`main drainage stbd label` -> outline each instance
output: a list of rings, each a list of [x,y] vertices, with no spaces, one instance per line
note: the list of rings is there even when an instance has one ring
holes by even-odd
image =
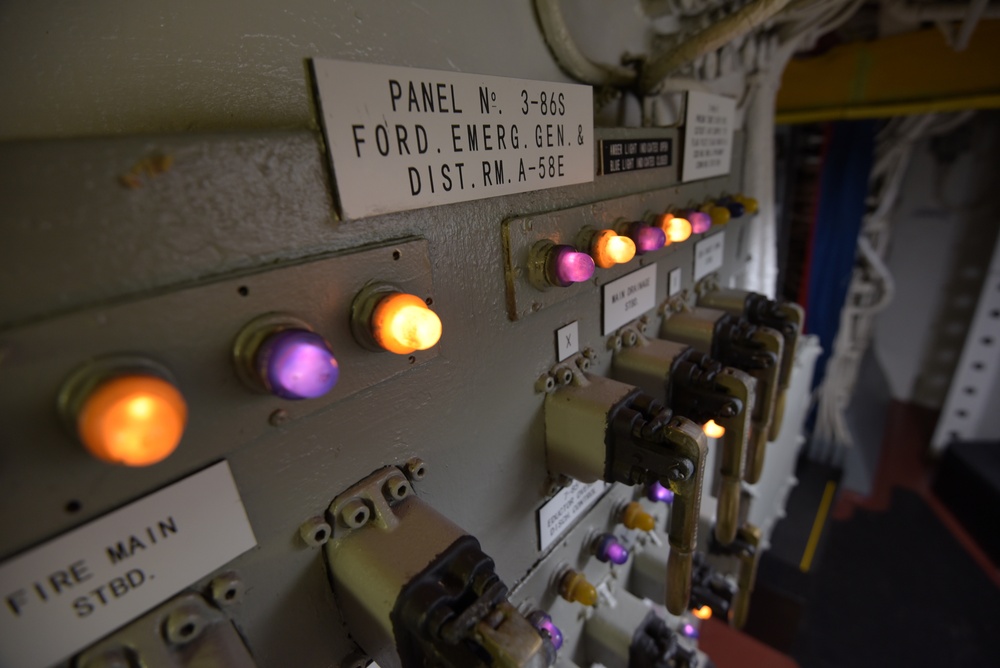
[[[539,536],[539,550],[544,551],[572,526],[575,520],[590,508],[611,485],[600,480],[589,484],[574,480],[571,484],[561,490],[538,510]]]
[[[354,218],[588,182],[594,179],[593,116],[592,89],[588,86],[564,84],[321,59],[312,61],[324,129],[343,217]]]
[[[0,667],[43,668],[66,658],[148,610],[257,544],[227,462],[221,462],[7,561],[0,565]]]

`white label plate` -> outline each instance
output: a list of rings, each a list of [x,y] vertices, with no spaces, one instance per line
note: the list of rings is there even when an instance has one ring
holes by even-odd
[[[560,362],[579,352],[579,324],[577,320],[556,331],[557,354],[557,358]]]
[[[694,280],[697,281],[722,267],[724,258],[724,232],[720,232],[696,242],[695,249],[694,272]]]
[[[313,63],[320,107],[343,217],[355,218],[588,182],[594,180],[593,100],[591,87],[314,58]]]
[[[564,488],[538,510],[539,526],[539,549],[543,551],[553,544],[573,523],[575,519],[585,512],[599,499],[602,494],[610,485],[602,481],[598,481],[589,484],[574,480],[571,484]]]
[[[678,267],[669,272],[668,277],[668,297],[672,297],[680,292],[682,288],[682,271],[680,267]]]
[[[0,564],[0,666],[43,668],[66,658],[138,616],[257,544],[227,462],[222,462]]]
[[[729,174],[731,167],[733,136],[735,117],[735,99],[694,91],[690,91],[687,96],[683,149],[682,172],[682,181],[685,182]]]
[[[656,306],[656,281],[657,265],[653,264],[613,281],[603,286],[603,329],[602,334],[607,335],[629,322],[638,318],[645,312]]]

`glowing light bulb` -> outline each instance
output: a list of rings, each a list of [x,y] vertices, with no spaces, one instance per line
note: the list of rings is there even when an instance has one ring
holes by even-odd
[[[685,623],[682,627],[682,634],[686,637],[690,638],[695,639],[699,637],[699,632],[693,625],[689,623]]]
[[[626,563],[629,557],[629,552],[627,548],[619,542],[613,534],[607,533],[598,536],[594,542],[594,552],[595,556],[598,560],[606,563],[609,562],[619,565]]]
[[[544,635],[547,635],[553,646],[557,651],[562,647],[564,640],[562,632],[554,623],[549,615],[545,614],[539,614],[535,619],[533,623],[534,627]]]
[[[710,419],[703,426],[703,430],[706,436],[710,438],[717,439],[723,437],[726,431],[724,427],[716,423],[715,421]]]
[[[713,221],[711,216],[707,213],[700,211],[690,211],[688,214],[688,219],[690,220],[692,228],[692,232],[696,234],[701,234],[709,230]]]
[[[685,218],[675,216],[672,214],[666,214],[660,218],[659,225],[664,231],[668,242],[673,243],[679,243],[687,240],[692,235],[692,225],[690,221]]]
[[[567,245],[558,245],[551,248],[546,261],[547,267],[547,275],[551,283],[560,287],[567,287],[572,284],[587,281],[592,277],[595,271],[595,262],[588,254],[577,251],[574,247]]]
[[[704,605],[699,608],[695,609],[691,611],[693,615],[699,619],[704,620],[709,620],[712,616],[712,609],[708,605]]]
[[[408,354],[418,350],[426,350],[438,343],[442,333],[442,324],[437,314],[430,310],[422,299],[413,295],[396,292],[382,298],[374,309],[371,320],[372,335],[377,343],[388,351],[399,354]]]
[[[628,228],[628,237],[634,242],[636,249],[636,254],[641,255],[648,252],[652,252],[663,248],[666,244],[666,235],[663,229],[639,222],[631,224]]]
[[[268,336],[259,347],[254,358],[256,371],[267,390],[279,397],[296,400],[322,397],[334,388],[339,378],[339,365],[329,345],[323,337],[311,331],[300,329],[286,329]]]
[[[171,383],[158,377],[145,375],[127,375],[111,378],[98,385],[84,401],[76,417],[77,433],[82,443],[93,456],[104,461],[131,466],[147,466],[162,461],[177,448],[186,425],[187,407],[183,396]]]
[[[612,230],[603,230],[594,235],[591,245],[591,254],[597,267],[608,268],[631,261],[636,253],[635,243],[628,237],[620,236]]]
[[[669,489],[658,481],[655,481],[647,487],[647,498],[653,502],[672,503],[675,494]]]
[[[637,502],[631,502],[624,509],[621,516],[621,523],[629,529],[637,529],[646,532],[652,531],[655,527],[655,518],[643,510],[641,505]]]

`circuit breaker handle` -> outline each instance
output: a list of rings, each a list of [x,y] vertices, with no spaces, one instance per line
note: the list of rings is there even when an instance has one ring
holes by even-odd
[[[735,628],[742,628],[746,623],[749,610],[750,599],[754,588],[761,551],[762,533],[758,527],[750,524],[745,524],[739,529],[737,539],[746,546],[737,554],[740,564],[738,575],[738,591],[734,598],[732,623]]]
[[[668,486],[675,494],[671,513],[668,533],[671,550],[668,558],[666,578],[667,585],[666,607],[672,614],[679,615],[686,610],[690,597],[693,553],[696,547],[705,464],[707,457],[707,444],[705,436],[698,425],[683,418],[675,418],[663,432],[665,443],[677,455],[692,463],[693,471],[687,478],[673,480],[669,474],[661,479],[661,484]]]
[[[741,485],[745,472],[748,445],[751,434],[751,416],[755,400],[755,390],[756,382],[752,376],[739,370],[727,367],[715,377],[715,382],[725,388],[728,394],[741,402],[745,409],[735,415],[719,418],[716,422],[726,430],[721,438],[720,467],[720,483],[716,521],[714,532],[717,541],[724,545],[731,543],[736,536],[739,522],[741,495]]]
[[[744,479],[750,483],[756,483],[760,478],[763,468],[770,428],[775,416],[779,383],[780,365],[776,363],[763,368],[753,369],[748,372],[757,380],[757,397],[752,414],[753,427]],[[776,360],[780,360],[783,354],[784,340],[778,331],[765,327],[756,327],[751,338]]]

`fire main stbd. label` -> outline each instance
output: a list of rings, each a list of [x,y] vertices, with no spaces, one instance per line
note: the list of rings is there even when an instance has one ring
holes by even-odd
[[[318,59],[312,61],[323,119],[342,215],[354,218],[587,182],[594,179],[593,107],[591,87]]]

